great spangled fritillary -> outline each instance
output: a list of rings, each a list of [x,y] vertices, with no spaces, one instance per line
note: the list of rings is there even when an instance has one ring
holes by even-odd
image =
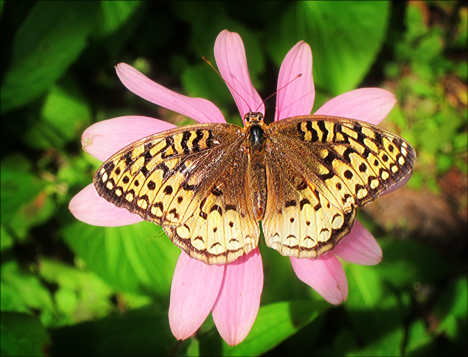
[[[94,176],[94,184],[98,193],[108,201],[163,227],[172,242],[192,257],[209,264],[227,264],[257,247],[260,233],[258,221],[262,221],[266,244],[283,255],[304,258],[315,258],[332,249],[351,230],[356,214],[356,208],[372,201],[411,172],[415,157],[415,150],[401,137],[373,125],[344,118],[325,116],[301,116],[280,120],[267,126],[261,113],[247,113],[244,128],[229,124],[195,124],[162,132],[142,139],[122,149],[102,164]]]

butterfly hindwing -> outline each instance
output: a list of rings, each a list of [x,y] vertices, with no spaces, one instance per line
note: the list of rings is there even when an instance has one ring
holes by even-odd
[[[178,227],[169,226],[163,227],[173,242],[193,257],[211,264],[225,264],[233,261],[242,255],[248,253],[257,247],[260,234],[259,224],[254,217],[251,204],[248,200],[248,184],[246,175],[248,162],[246,153],[234,145],[233,149],[237,155],[230,155],[221,173],[215,177],[210,177],[210,185],[207,193],[203,194],[204,198],[195,208],[183,225]],[[189,207],[188,211],[192,212]]]
[[[272,157],[268,162],[268,203],[265,216],[262,222],[265,241],[268,246],[279,251],[282,255],[300,258],[314,258],[332,249],[344,235],[348,233],[356,214],[354,206],[347,210],[332,205],[325,195],[320,192],[314,184],[303,177],[300,172],[289,166],[287,160]]]

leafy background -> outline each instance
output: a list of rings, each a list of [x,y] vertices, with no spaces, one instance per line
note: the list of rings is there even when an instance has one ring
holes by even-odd
[[[345,2],[239,1],[235,2],[1,1],[1,312],[1,356],[116,355],[319,355],[467,355],[467,314],[467,16],[466,3],[449,1],[403,2]],[[408,139],[418,152],[414,175],[408,185],[361,210],[360,219],[372,231],[383,248],[384,260],[373,268],[345,264],[349,285],[349,298],[338,308],[327,303],[316,293],[296,278],[288,260],[262,245],[265,279],[261,310],[247,339],[231,349],[219,336],[210,316],[194,337],[178,343],[170,333],[167,315],[171,279],[179,252],[161,232],[160,227],[147,223],[117,228],[92,227],[76,220],[67,209],[70,199],[90,182],[99,162],[81,150],[80,135],[93,122],[124,115],[135,114],[161,118],[182,126],[191,120],[147,102],[128,92],[118,80],[113,67],[120,62],[129,63],[157,82],[180,93],[207,98],[217,104],[231,123],[242,123],[226,86],[201,59],[201,55],[213,60],[213,43],[222,29],[238,32],[244,39],[252,80],[264,99],[275,91],[278,68],[286,52],[301,39],[312,45],[317,93],[315,108],[334,96],[359,87],[382,87],[396,94],[398,103],[382,125]],[[267,117],[273,115],[274,99],[267,102]]]

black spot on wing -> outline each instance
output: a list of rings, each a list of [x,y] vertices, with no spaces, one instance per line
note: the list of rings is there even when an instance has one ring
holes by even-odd
[[[145,159],[144,165],[148,164],[151,161],[153,157],[149,151],[148,149],[147,151],[145,151],[144,155],[143,155],[144,157],[144,161]]]
[[[130,151],[128,152],[121,157],[121,160],[124,160],[127,167],[128,166],[132,163],[132,151]]]
[[[220,188],[214,187],[211,192],[211,193],[216,196],[220,196],[224,193],[219,189]]]
[[[145,167],[147,166],[142,166],[140,172],[146,177],[148,177],[150,173],[150,171]]]
[[[324,162],[329,168],[332,167],[332,164],[334,160],[338,158],[338,154],[330,150],[328,150],[327,157],[326,155],[323,159]]]
[[[223,212],[221,207],[217,205],[213,205],[210,209],[210,213],[214,211],[217,211],[222,217]]]
[[[374,140],[379,148],[382,148],[383,146],[383,137],[380,132],[375,132],[374,135]]]
[[[307,199],[305,198],[301,200],[300,203],[300,209],[302,210],[305,205],[308,204],[310,205],[310,201]]]
[[[230,210],[238,211],[237,210],[237,206],[229,204],[228,203],[225,207],[226,212]]]

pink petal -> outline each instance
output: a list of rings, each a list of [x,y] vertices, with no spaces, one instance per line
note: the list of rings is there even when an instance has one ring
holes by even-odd
[[[302,41],[294,46],[287,54],[281,66],[278,79],[277,90],[280,90],[277,94],[275,121],[293,116],[306,115],[310,115],[313,106],[315,95],[315,91],[312,73],[312,53],[309,45]],[[295,80],[295,78],[299,74],[303,75]],[[294,79],[294,81],[290,83],[289,82]]]
[[[120,208],[107,201],[103,198],[99,196],[95,189],[93,184],[90,184],[73,197],[69,204],[69,208],[72,214],[78,219],[91,225],[100,226],[110,226],[108,227],[122,226],[137,223],[144,220],[139,216],[131,213],[124,208]]]
[[[251,110],[253,112],[258,111],[264,114],[264,106],[261,98],[255,89],[251,82],[248,70],[244,45],[241,38],[238,34],[224,30],[217,37],[214,48],[214,52],[217,65],[222,76],[227,83],[242,117]]]
[[[199,98],[191,98],[177,93],[162,86],[151,80],[134,68],[124,63],[120,63],[116,67],[117,74],[124,85],[131,91],[141,97],[151,102],[189,117],[201,123],[215,123],[213,122],[225,123],[225,120],[220,110],[211,102],[205,99]]]
[[[395,96],[391,93],[383,89],[375,88],[363,88],[347,92],[330,100],[313,114],[320,115],[339,116],[367,122],[373,124],[379,124],[389,113],[396,102]]]
[[[211,310],[218,296],[225,270],[225,265],[214,265],[210,266],[202,262],[191,258],[186,253],[181,252],[174,272],[171,289],[169,312],[169,321],[171,330],[173,334],[177,339],[182,340],[187,338],[194,334],[206,318]]]
[[[345,237],[340,242],[334,249],[332,253],[349,262],[361,265],[377,265],[382,259],[382,251],[378,243],[372,235],[360,222],[356,220],[350,233]]]
[[[240,257],[233,263],[226,265],[225,273],[219,296],[213,308],[212,313],[214,321],[222,338],[231,346],[235,345],[243,341],[250,331],[258,312],[260,305],[260,301],[263,285],[263,272],[261,256],[258,247],[248,254]]]
[[[326,300],[330,303],[336,305],[346,300],[348,292],[348,285],[345,273],[343,268],[337,257],[332,254],[327,254],[315,259],[304,259],[290,258],[295,272],[299,279],[309,285],[314,289]]]
[[[153,134],[176,127],[175,125],[157,119],[141,116],[123,116],[98,122],[87,128],[82,135],[82,145],[84,150],[99,160],[104,161],[124,147],[140,139]]]

